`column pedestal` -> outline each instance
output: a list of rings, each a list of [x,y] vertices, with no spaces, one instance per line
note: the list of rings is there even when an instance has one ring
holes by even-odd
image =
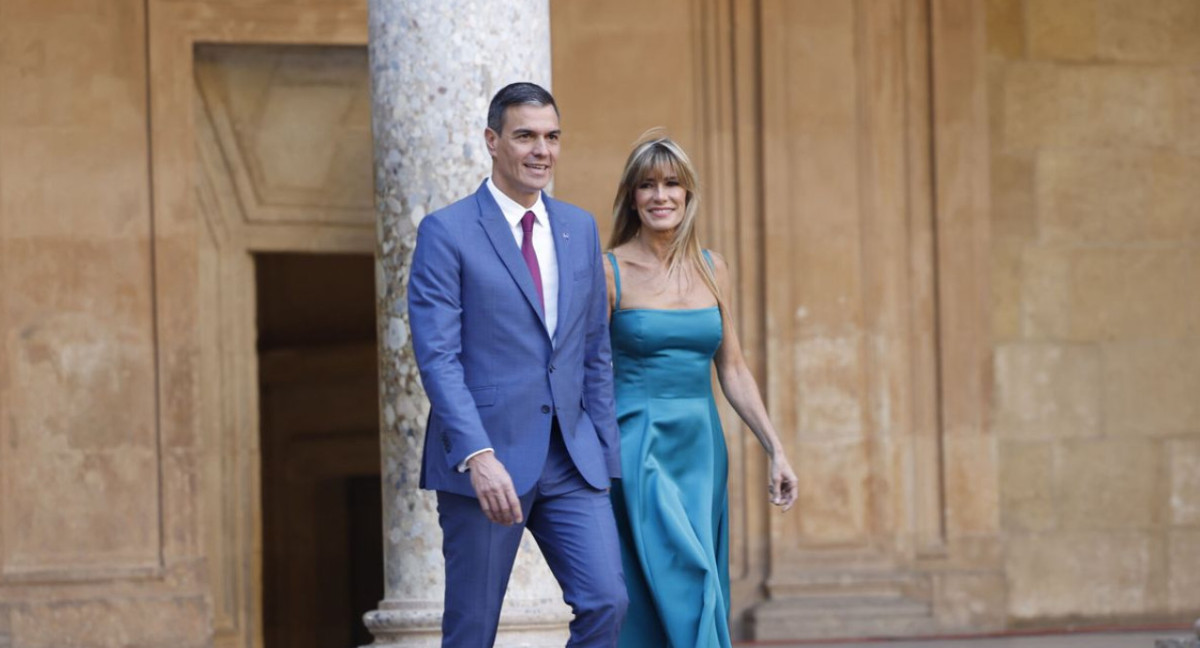
[[[1194,636],[1190,638],[1182,638],[1160,639],[1155,641],[1155,648],[1200,648],[1200,619],[1197,619],[1193,626]]]

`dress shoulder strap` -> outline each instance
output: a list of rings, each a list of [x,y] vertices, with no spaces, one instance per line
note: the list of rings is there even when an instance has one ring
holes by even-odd
[[[707,249],[702,249],[702,253],[709,266],[710,270],[715,272],[715,266],[709,250]]]
[[[612,252],[608,252],[606,255],[613,269],[614,282],[615,286],[615,300],[614,311],[620,309],[621,293],[621,286],[619,266],[615,256]]]

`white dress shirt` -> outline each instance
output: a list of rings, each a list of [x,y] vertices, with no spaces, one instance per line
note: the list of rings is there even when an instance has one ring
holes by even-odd
[[[556,330],[558,315],[557,311],[559,282],[556,251],[547,212],[540,193],[535,204],[527,209],[513,200],[497,188],[490,177],[486,180],[486,186],[499,206],[504,217],[509,224],[518,248],[522,247],[524,234],[521,222],[526,212],[531,211],[536,215],[532,232],[534,249],[537,259],[542,281],[544,301],[544,312],[547,331],[552,341]],[[493,448],[484,448],[469,455],[457,466],[458,472],[464,472],[468,469],[467,463],[470,459],[484,452],[493,451]]]
[[[558,316],[557,312],[559,280],[555,245],[546,209],[540,193],[536,202],[531,208],[525,208],[513,200],[497,188],[490,177],[486,184],[509,224],[518,248],[522,246],[523,236],[521,221],[527,211],[532,211],[535,215],[533,230],[533,245],[537,258],[540,271],[545,302],[544,311],[546,326],[549,337],[553,340],[556,329]]]

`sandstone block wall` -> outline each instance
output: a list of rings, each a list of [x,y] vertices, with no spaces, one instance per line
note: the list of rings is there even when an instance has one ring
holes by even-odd
[[[992,133],[993,323],[995,365],[993,430],[1000,441],[1001,520],[1007,544],[1008,612],[1014,623],[1070,618],[1183,618],[1200,610],[1200,366],[1200,4],[1191,0],[989,0],[990,101]]]
[[[0,0],[0,646],[252,645],[257,641],[262,587],[250,556],[256,539],[258,453],[254,386],[250,250],[356,251],[374,246],[372,219],[359,203],[344,210],[275,209],[281,193],[247,191],[262,199],[217,216],[202,207],[210,164],[206,118],[193,115],[196,87],[214,79],[193,73],[191,41],[355,45],[365,41],[365,3],[338,0],[254,3],[213,0]],[[1060,620],[1191,619],[1200,608],[1200,177],[1200,3],[1195,0],[961,0],[987,4],[990,68],[993,388],[987,434],[947,440],[949,521],[966,534],[993,527],[992,487],[998,483],[1004,576],[993,576],[992,544],[963,554],[932,582],[936,600],[966,600],[949,624],[985,628],[1001,607],[1014,626]],[[725,2],[733,17],[682,0],[667,8],[689,13],[676,49],[687,83],[627,74],[659,95],[615,93],[603,105],[580,101],[579,79],[623,83],[616,66],[591,75],[593,59],[565,56],[566,31],[557,26],[555,84],[575,139],[558,190],[601,213],[638,119],[669,120],[703,166],[713,213],[710,236],[730,258],[762,258],[764,212],[781,228],[790,211],[764,209],[763,142],[791,131],[763,131],[757,76],[765,42],[801,47],[815,23],[803,14],[787,32],[771,11],[794,10],[800,3]],[[760,451],[735,444],[733,555],[736,607],[754,604],[766,576],[773,537],[792,538],[762,504]],[[334,182],[264,143],[264,169],[229,178],[328,189],[352,203],[366,185]],[[762,269],[747,261],[741,276],[744,343],[758,368],[772,342],[762,317],[772,303]],[[304,144],[338,166],[362,158],[276,120],[267,140]],[[343,95],[305,99],[288,94],[289,115],[328,121],[345,109]],[[783,83],[766,92],[793,92],[801,118],[828,92],[805,93]],[[832,530],[859,530],[863,520],[889,520],[892,499]],[[825,488],[838,457],[825,457],[809,473],[815,493]],[[555,20],[585,22],[595,6],[562,2]],[[646,41],[646,34],[613,22],[602,42]],[[776,111],[771,122],[802,130],[813,123]],[[845,5],[807,3],[844,19]],[[583,126],[590,106],[600,114],[594,131]],[[787,393],[792,383],[778,379],[763,389]],[[787,70],[781,59],[767,59],[767,71]],[[864,99],[864,116],[879,106]]]

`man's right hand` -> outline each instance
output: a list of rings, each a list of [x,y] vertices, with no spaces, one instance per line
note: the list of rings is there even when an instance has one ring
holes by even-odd
[[[495,456],[494,452],[488,451],[474,456],[467,462],[471,481],[482,510],[490,521],[507,526],[524,521],[521,506],[509,474],[503,465]]]

